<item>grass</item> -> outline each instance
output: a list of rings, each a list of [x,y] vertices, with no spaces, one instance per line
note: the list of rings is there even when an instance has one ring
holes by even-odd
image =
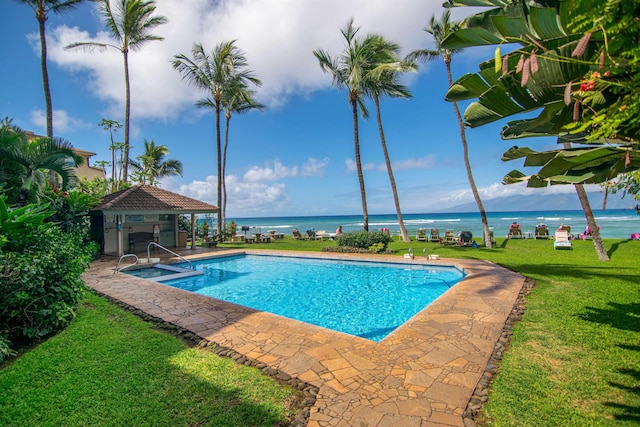
[[[509,349],[505,354],[478,423],[485,426],[628,426],[640,424],[640,278],[640,242],[611,239],[604,240],[612,261],[599,262],[591,241],[573,241],[573,250],[554,251],[551,241],[499,239],[495,249],[447,247],[423,242],[393,242],[389,248],[401,257],[410,247],[418,257],[425,247],[429,253],[443,257],[490,260],[536,280],[537,285],[528,297],[525,315],[515,328]],[[288,402],[294,399],[292,392],[259,373],[197,349],[188,348],[176,338],[154,330],[147,324],[94,296],[89,296],[69,328],[27,353],[0,371],[0,425],[243,425],[277,425],[291,415]],[[288,237],[269,244],[224,243],[220,247],[317,251],[336,244],[330,241],[296,241]]]
[[[293,390],[279,384],[256,369],[241,365],[208,351],[188,346],[176,337],[155,329],[152,325],[92,294],[88,294],[79,308],[77,317],[68,328],[23,355],[0,371],[0,426],[73,426],[96,425],[133,426],[263,426],[286,425],[295,415],[298,396]]]
[[[573,241],[573,250],[554,250],[551,240],[517,240],[497,239],[498,246],[494,249],[459,247],[412,241],[411,243],[393,242],[389,248],[401,256],[410,248],[420,257],[426,247],[428,253],[444,257],[489,260],[533,279],[538,283],[528,297],[525,315],[515,328],[509,350],[505,353],[499,372],[491,388],[487,405],[483,408],[479,424],[487,426],[634,426],[640,424],[640,264],[640,241],[605,239],[605,245],[612,261],[606,262],[598,261],[592,241]],[[276,249],[317,250],[336,243],[325,241],[297,241],[286,239],[267,246]],[[251,244],[251,248],[268,247]]]

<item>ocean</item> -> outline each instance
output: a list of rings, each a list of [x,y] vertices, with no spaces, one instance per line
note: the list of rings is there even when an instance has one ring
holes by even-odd
[[[263,232],[274,230],[290,235],[293,228],[304,232],[308,229],[319,231],[334,232],[339,226],[343,226],[343,232],[363,230],[363,215],[337,215],[332,216],[261,217],[243,218],[228,218],[227,222],[233,220],[238,224],[238,233],[242,226],[261,228]],[[523,232],[533,233],[536,225],[542,223],[547,224],[551,233],[562,224],[571,226],[572,233],[579,234],[586,229],[586,220],[583,210],[574,211],[535,211],[487,212],[489,226],[497,238],[506,236],[510,225],[515,221],[520,224]],[[481,237],[483,232],[480,213],[426,213],[424,214],[403,214],[403,219],[409,235],[415,237],[418,228],[438,228],[442,236],[445,229],[453,229],[456,233],[460,231],[471,231],[473,236]],[[630,238],[632,233],[640,233],[640,217],[635,210],[625,209],[594,211],[597,224],[601,227],[600,233],[603,238]],[[369,215],[369,231],[387,228],[396,237],[400,231],[396,214]]]

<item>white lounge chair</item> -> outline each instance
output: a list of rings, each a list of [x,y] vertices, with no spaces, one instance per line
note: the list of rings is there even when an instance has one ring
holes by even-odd
[[[570,240],[569,238],[569,234],[567,231],[563,230],[561,231],[556,231],[555,236],[554,246],[554,250],[559,248],[563,248],[572,249],[572,245]]]

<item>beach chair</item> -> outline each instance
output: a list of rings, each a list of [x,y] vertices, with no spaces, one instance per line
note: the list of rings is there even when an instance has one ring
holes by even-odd
[[[318,236],[318,234],[312,229],[308,229],[307,231],[308,239],[313,240],[321,240],[322,238],[322,236]]]
[[[567,231],[563,230],[562,231],[558,231],[555,233],[554,250],[560,248],[572,249],[572,245],[570,240],[569,238],[569,234]]]
[[[489,232],[489,238],[492,246],[494,246],[496,242],[495,241],[494,237],[494,233],[491,229]],[[484,234],[483,236],[483,245],[487,246],[486,245],[486,240]]]
[[[457,242],[455,234],[453,229],[448,229],[450,230],[445,230],[445,233],[444,238],[441,243],[446,245],[453,244],[455,245]]]
[[[473,246],[473,242],[472,233],[469,231],[460,231],[457,242],[459,246]]]
[[[534,239],[549,239],[549,235],[548,228],[545,224],[538,224],[535,229],[534,234]]]
[[[418,241],[425,241],[427,240],[426,235],[426,229],[422,228],[420,228],[417,230],[416,239]]]
[[[429,239],[430,242],[434,242],[436,243],[440,242],[439,229],[435,228],[431,228],[430,230]]]
[[[517,227],[512,227],[510,228],[508,233],[507,238],[512,239],[522,239],[523,237],[523,235],[520,227],[519,226]]]

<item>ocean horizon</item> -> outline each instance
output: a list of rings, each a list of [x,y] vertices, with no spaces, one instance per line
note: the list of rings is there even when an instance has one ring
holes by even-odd
[[[311,216],[247,217],[228,217],[227,222],[234,220],[238,225],[238,233],[242,226],[261,228],[263,232],[273,229],[289,235],[294,228],[304,232],[309,229],[320,231],[333,232],[341,225],[344,232],[363,230],[363,215],[316,215]],[[586,219],[583,210],[547,210],[543,211],[519,211],[487,212],[489,226],[496,237],[503,237],[507,235],[509,227],[514,221],[520,224],[523,232],[534,232],[536,225],[543,223],[547,225],[550,231],[557,229],[561,224],[571,226],[572,234],[579,234],[586,229]],[[456,233],[460,231],[471,231],[474,237],[481,237],[483,232],[480,214],[476,212],[419,213],[403,214],[403,221],[410,236],[415,236],[419,228],[438,228],[442,235],[446,229],[453,229]],[[640,216],[632,209],[612,209],[604,211],[594,211],[595,218],[603,238],[630,238],[631,234],[640,233]],[[395,237],[399,234],[399,225],[396,214],[369,214],[369,231],[378,231],[387,227]]]

